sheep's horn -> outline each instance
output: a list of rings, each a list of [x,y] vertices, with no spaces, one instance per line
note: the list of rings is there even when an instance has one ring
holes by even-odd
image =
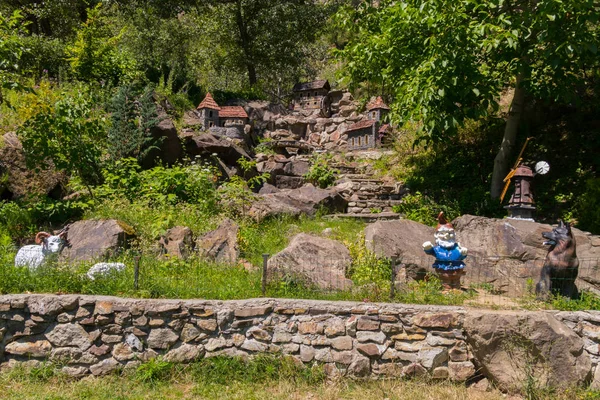
[[[37,244],[41,244],[44,238],[50,237],[51,236],[49,233],[45,232],[38,232],[35,237],[35,243]]]

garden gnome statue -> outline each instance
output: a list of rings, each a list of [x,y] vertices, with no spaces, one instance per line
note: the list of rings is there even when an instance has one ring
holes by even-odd
[[[435,246],[429,241],[423,243],[423,248],[426,254],[432,255],[436,257],[433,267],[439,276],[445,290],[454,289],[460,289],[460,278],[464,273],[464,269],[465,265],[463,261],[467,255],[467,249],[462,247],[456,241],[454,228],[446,219],[442,211],[437,217],[438,223],[435,234],[436,242]]]

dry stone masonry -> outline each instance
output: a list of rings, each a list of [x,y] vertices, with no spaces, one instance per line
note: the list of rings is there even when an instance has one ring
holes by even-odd
[[[582,385],[591,382],[594,387],[600,386],[600,312],[536,312],[486,311],[457,307],[265,299],[236,301],[168,300],[144,300],[71,295],[0,295],[0,365],[3,370],[20,364],[34,366],[48,359],[62,366],[64,372],[72,376],[101,375],[120,369],[134,368],[158,355],[171,362],[186,363],[204,357],[227,356],[250,357],[258,353],[278,354],[290,357],[305,364],[322,363],[329,374],[344,374],[360,377],[395,377],[427,375],[437,378],[464,381],[481,374],[505,388],[517,387],[528,365],[533,365],[544,374],[545,383],[556,386]]]

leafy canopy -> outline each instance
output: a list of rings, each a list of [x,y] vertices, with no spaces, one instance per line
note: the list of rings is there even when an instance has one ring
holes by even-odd
[[[101,178],[100,158],[102,153],[102,143],[105,138],[105,123],[103,118],[97,116],[90,99],[91,95],[83,90],[75,92],[64,93],[59,100],[52,104],[40,102],[34,115],[27,120],[17,131],[23,145],[27,163],[30,168],[47,169],[49,160],[59,170],[79,176],[87,185],[99,182]]]
[[[422,122],[422,130],[429,138],[440,139],[446,133],[453,133],[467,119],[480,119],[498,108],[499,93],[504,87],[514,85],[517,75],[521,77],[527,92],[547,100],[574,101],[585,69],[598,64],[597,48],[599,7],[593,0],[527,0],[516,2],[500,0],[406,0],[402,1],[382,0],[377,8],[364,1],[358,8],[345,7],[336,17],[340,27],[350,32],[350,40],[337,55],[346,62],[345,76],[353,84],[368,81],[380,84],[394,96],[393,117],[398,122],[413,121]]]
[[[6,17],[0,13],[0,105],[3,101],[2,89],[20,89],[21,87],[16,79],[16,73],[19,68],[18,63],[24,50],[24,47],[20,39],[19,35],[22,29],[22,14],[17,10],[11,16]]]

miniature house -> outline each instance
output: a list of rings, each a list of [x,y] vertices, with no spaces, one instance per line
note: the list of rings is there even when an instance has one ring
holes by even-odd
[[[329,106],[328,94],[331,88],[329,82],[326,80],[319,80],[315,81],[302,83],[297,83],[293,88],[294,110],[316,110],[326,108]]]
[[[243,126],[248,123],[249,118],[243,107],[239,106],[219,106],[213,98],[208,92],[203,101],[197,106],[197,113],[201,120],[202,127],[206,130],[212,127],[218,127]]]
[[[368,104],[367,109],[367,119],[355,123],[348,128],[346,132],[348,139],[348,149],[353,150],[372,148],[380,146],[390,128],[389,124],[380,124],[390,109],[379,96],[376,100]]]
[[[520,164],[516,170],[513,177],[515,183],[513,196],[512,195],[508,205],[504,207],[509,213],[508,218],[533,220],[535,211],[536,209],[531,188],[531,182],[534,175],[532,170],[527,166]]]

